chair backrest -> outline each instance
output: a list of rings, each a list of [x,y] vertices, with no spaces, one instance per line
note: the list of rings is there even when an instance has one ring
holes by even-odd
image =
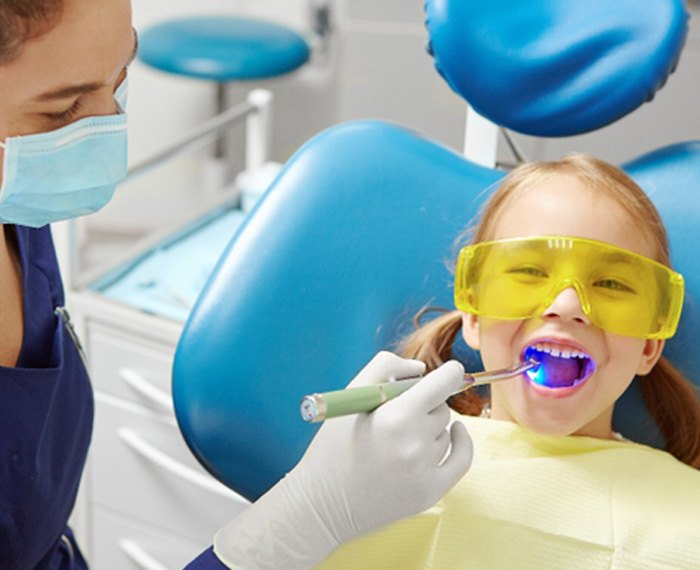
[[[361,122],[332,129],[311,140],[290,160],[275,183],[235,236],[199,299],[187,323],[176,354],[173,389],[178,421],[191,449],[213,474],[244,496],[256,497],[280,478],[300,458],[316,429],[300,420],[299,403],[304,394],[343,387],[377,350],[390,347],[418,309],[427,303],[451,306],[451,276],[447,266],[453,241],[478,206],[483,191],[503,174],[473,165],[447,149],[400,128],[376,122]]]
[[[452,308],[452,277],[449,266],[454,256],[454,239],[476,214],[488,191],[505,173],[475,165],[445,147],[401,127],[373,120],[338,126],[315,137],[296,153],[229,245],[192,312],[177,349],[173,377],[174,402],[181,431],[196,457],[217,478],[251,500],[262,494],[297,462],[316,430],[299,418],[299,399],[307,393],[342,388],[377,350],[389,348],[409,329],[412,315],[427,304]],[[501,116],[485,104],[477,110],[505,125],[525,132],[545,128],[559,135],[596,128],[630,111],[663,83],[676,61],[685,32],[680,0],[652,0],[648,3],[598,1],[551,0],[535,3],[507,1],[427,0],[428,26],[438,69],[461,94],[465,88],[452,59],[473,62],[479,51],[463,52],[459,25],[471,30],[466,4],[482,16],[489,5],[492,19],[483,23],[492,33],[490,50],[512,39],[518,16],[521,20],[520,45],[502,51],[507,54],[519,48],[529,62],[541,57],[546,65],[532,67],[536,74],[508,77],[508,61],[500,74],[496,60],[468,67],[478,93],[492,94],[486,81],[499,76],[493,87],[519,84],[517,91],[529,95],[521,117],[515,94],[505,98]],[[686,276],[689,289],[679,335],[669,342],[667,352],[675,363],[696,382],[699,356],[691,347],[700,330],[695,301],[700,291],[700,257],[695,254],[694,229],[700,222],[700,202],[692,198],[700,183],[700,143],[689,143],[657,151],[625,166],[654,199],[669,227],[675,264]],[[629,437],[656,445],[661,443],[634,387],[624,398],[615,425]],[[664,26],[674,22],[672,36],[652,34],[663,57],[631,59],[642,51],[613,47],[625,45],[625,38],[635,45],[648,45],[648,38],[633,25],[616,25],[625,9],[632,19],[654,26],[642,12],[649,9]],[[648,73],[623,99],[609,103],[603,93],[591,89],[590,67],[608,70],[603,85],[630,80],[629,68],[644,67]],[[601,35],[598,26],[580,26],[580,4],[614,15],[613,33]],[[569,95],[553,99],[551,123],[541,112],[552,84],[539,85],[542,77],[560,77]],[[555,28],[557,58],[532,49],[550,44],[533,30],[531,12],[541,8],[536,26]],[[469,369],[480,370],[479,358],[462,344],[455,347]],[[594,112],[581,112],[595,91],[601,98]],[[569,109],[565,102],[577,100],[579,105]],[[570,19],[564,7],[579,15]],[[537,113],[526,112],[536,101]]]

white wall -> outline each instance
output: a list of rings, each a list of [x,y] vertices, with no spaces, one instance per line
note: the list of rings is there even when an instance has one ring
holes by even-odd
[[[424,48],[426,38],[421,0],[329,0],[333,8],[335,29],[328,53],[318,55],[299,72],[273,80],[233,87],[230,102],[241,100],[250,88],[261,85],[274,91],[273,159],[284,162],[305,140],[327,127],[343,121],[371,117],[401,122],[460,151],[463,144],[465,105],[441,80]],[[691,34],[677,70],[654,100],[612,126],[579,137],[544,140],[523,136],[516,137],[530,159],[552,158],[573,150],[589,152],[618,163],[668,143],[700,138],[700,117],[696,103],[700,94],[700,8],[694,2]],[[162,73],[135,62],[131,72],[129,109],[130,119],[130,161],[137,162],[213,114],[214,89],[211,85]],[[139,233],[175,221],[181,213],[202,202],[205,196],[199,172],[204,151],[181,157],[172,164],[121,188],[112,204],[88,220],[93,231]],[[140,30],[158,21],[184,14],[228,13],[262,17],[290,25],[300,31],[308,32],[310,5],[317,0],[134,0],[134,21]],[[233,167],[242,167],[243,129],[236,129],[229,139],[234,148]],[[501,148],[500,155],[507,158],[508,153]]]
[[[535,159],[554,159],[572,150],[591,153],[615,163],[621,163],[663,146],[687,140],[700,140],[700,113],[697,106],[700,95],[700,3],[694,2],[690,5],[691,15],[689,35],[677,69],[669,78],[665,86],[657,93],[652,101],[644,104],[633,112],[610,126],[584,135],[554,139],[536,139],[522,136],[516,137]]]
[[[137,60],[130,69],[128,111],[130,128],[129,137],[129,160],[132,165],[152,155],[214,114],[215,88],[213,84],[164,73],[146,66]],[[210,147],[182,155],[173,161],[120,187],[113,201],[102,211],[90,217],[87,223],[89,231],[98,235],[106,232],[115,238],[120,234],[137,235],[173,222],[205,199],[207,191],[202,185],[202,158],[210,151]],[[332,103],[333,98],[325,93],[333,87],[327,77],[330,67],[323,62],[314,61],[300,72],[268,82],[255,82],[231,89],[231,103],[241,100],[252,87],[261,86],[271,89],[279,99],[275,104],[275,114],[274,159],[283,160],[314,132],[335,121],[335,116],[328,116],[318,128],[314,127],[314,119],[306,120],[306,115],[324,116],[325,102]],[[167,0],[133,0],[134,26],[140,31],[157,22],[190,14],[230,14],[261,18],[285,24],[303,33],[308,32],[310,0]],[[232,135],[234,167],[242,167],[243,127],[237,127]],[[303,130],[293,136],[300,125]]]

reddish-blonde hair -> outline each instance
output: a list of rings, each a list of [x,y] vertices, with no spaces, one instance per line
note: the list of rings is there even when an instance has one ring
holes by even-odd
[[[506,176],[484,205],[479,215],[479,221],[458,238],[457,245],[462,246],[468,241],[474,243],[493,239],[495,226],[502,211],[518,196],[555,177],[566,175],[574,177],[596,191],[603,192],[621,205],[654,246],[656,260],[670,267],[668,239],[661,217],[646,193],[621,170],[601,160],[582,154],[572,154],[558,161],[529,163],[519,167]],[[647,409],[657,425],[666,442],[666,450],[683,462],[694,467],[700,467],[700,401],[695,387],[663,355],[650,372],[637,380]],[[431,371],[452,357],[452,346],[463,325],[461,311],[448,311],[424,325],[417,326],[417,330],[401,342],[400,351],[403,356],[423,360]],[[487,399],[471,390],[450,399],[449,404],[458,412],[469,415],[479,415]]]

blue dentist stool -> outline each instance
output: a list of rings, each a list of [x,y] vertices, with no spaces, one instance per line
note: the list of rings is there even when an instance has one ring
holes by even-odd
[[[226,109],[226,86],[235,82],[250,82],[274,78],[293,72],[307,62],[310,56],[310,48],[303,36],[291,29],[281,25],[257,19],[220,15],[178,18],[157,24],[143,31],[139,38],[139,57],[142,62],[160,71],[189,78],[206,80],[216,83],[216,111],[218,115]],[[226,154],[223,137],[218,138],[213,158],[223,160]]]

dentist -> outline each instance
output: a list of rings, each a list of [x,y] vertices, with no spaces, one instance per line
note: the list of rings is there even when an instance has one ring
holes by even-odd
[[[128,0],[1,0],[0,5],[0,195],[0,497],[0,567],[4,569],[75,569],[87,567],[66,523],[75,500],[91,437],[93,414],[92,389],[64,305],[64,296],[49,227],[50,223],[96,211],[110,200],[116,184],[126,175],[126,118],[123,110],[127,69],[136,54],[136,39]]]
[[[127,68],[136,55],[137,39],[132,23],[130,0],[0,0],[0,531],[0,568],[11,570],[75,570],[88,568],[67,522],[74,505],[91,438],[94,408],[92,391],[80,347],[64,306],[64,295],[49,224],[97,211],[108,202],[127,170],[125,99]],[[446,429],[448,414],[444,401],[461,381],[463,369],[454,363],[434,373],[439,381],[423,395],[416,391],[412,409],[399,411],[391,426],[409,425],[402,444],[376,436],[369,421],[364,433],[380,461],[366,463],[349,458],[346,473],[361,504],[371,499],[363,490],[372,486],[381,498],[389,489],[399,513],[377,500],[367,521],[341,532],[344,539],[428,507],[458,480],[471,463],[471,443],[464,429],[434,440],[434,432]],[[381,473],[418,441],[436,448],[427,455],[443,454],[451,442],[455,461],[448,461],[442,477],[404,486],[391,479],[382,484]],[[302,537],[269,537],[282,542],[270,548],[291,547],[297,560],[321,560],[336,544],[321,532],[313,535],[308,531]],[[419,373],[423,363],[395,358],[377,360],[358,376],[383,377],[384,370]],[[332,456],[337,439],[352,440],[352,434],[325,432],[324,440],[317,442],[310,458]],[[211,548],[192,561],[191,568],[210,570],[226,567]],[[222,528],[216,539],[226,544],[237,541],[241,523],[232,529]],[[297,476],[281,486],[283,490],[314,469],[296,469]],[[276,508],[285,515],[284,495]],[[305,552],[296,553],[295,539]],[[252,509],[253,519],[261,509]]]

